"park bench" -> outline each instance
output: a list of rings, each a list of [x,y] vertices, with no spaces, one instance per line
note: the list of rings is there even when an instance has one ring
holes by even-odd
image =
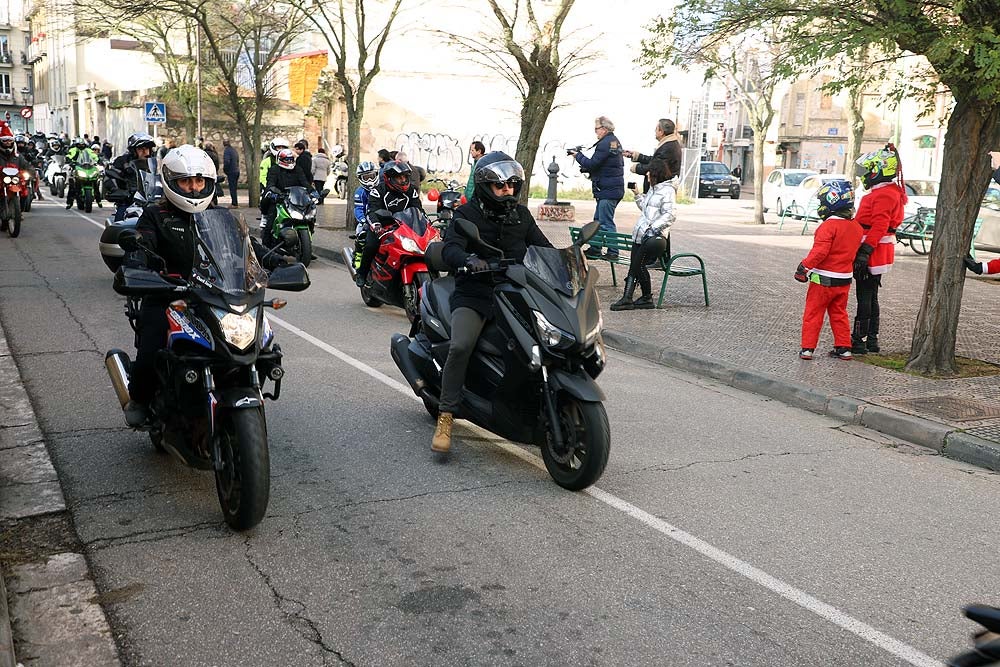
[[[790,216],[794,218],[803,220],[804,224],[800,235],[805,235],[810,222],[820,223],[822,222],[815,213],[815,211],[809,211],[798,204],[794,203],[784,208],[781,214],[778,226],[779,231],[782,229],[786,216]]]
[[[897,242],[910,246],[913,251],[920,255],[928,255],[933,237],[936,213],[934,208],[920,207],[916,214],[904,219],[895,233]],[[970,253],[975,258],[975,242],[983,223],[983,218],[976,218]]]
[[[669,276],[682,277],[701,276],[705,305],[709,306],[709,300],[705,264],[701,257],[693,253],[679,253],[668,257],[662,257],[655,263],[646,266],[650,271],[663,271],[663,278],[657,304],[658,309],[662,305]],[[612,252],[617,251],[617,256],[601,255],[600,260],[610,263],[613,285],[617,287],[616,265],[628,268],[630,263],[632,243],[632,234],[609,232],[601,230],[587,242],[593,249],[605,249]],[[569,227],[572,242],[576,242],[580,235],[580,227]],[[676,260],[683,260],[679,265],[673,265]]]

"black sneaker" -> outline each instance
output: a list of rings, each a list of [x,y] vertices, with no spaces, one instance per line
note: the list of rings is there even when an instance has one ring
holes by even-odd
[[[866,342],[866,346],[867,352],[871,353],[876,354],[880,353],[880,348],[877,337],[873,335],[869,335]]]
[[[133,428],[140,428],[148,422],[150,415],[148,407],[146,405],[134,400],[129,400],[123,409],[125,418],[127,425]]]
[[[589,249],[583,254],[589,259],[602,259],[602,254],[598,251],[593,249]]]
[[[356,286],[360,288],[365,286],[366,277],[359,272],[356,276],[355,281]]]
[[[829,356],[845,361],[853,359],[852,349],[848,347],[836,347],[829,352]]]
[[[851,351],[855,355],[863,355],[867,354],[868,349],[864,341],[852,343]]]
[[[812,360],[814,355],[814,349],[806,348],[802,348],[799,354],[799,358],[803,360]]]

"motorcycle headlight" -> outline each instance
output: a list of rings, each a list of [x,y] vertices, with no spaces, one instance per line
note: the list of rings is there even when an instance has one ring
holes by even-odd
[[[423,254],[424,251],[420,247],[413,238],[406,237],[402,237],[401,244],[404,250],[416,254]]]
[[[290,217],[293,219],[300,220],[304,219],[303,213],[301,211],[290,209],[288,212]]]
[[[22,174],[23,180],[29,180],[30,176],[30,172],[26,171],[22,172]]]
[[[218,320],[225,340],[239,350],[243,350],[250,346],[257,338],[257,307],[243,314],[232,313],[216,308],[212,308],[212,312]]]
[[[4,176],[3,181],[6,184],[10,184],[12,181],[11,177],[7,176]]]
[[[576,338],[569,333],[550,323],[540,311],[533,311],[537,331],[541,340],[547,347],[554,348],[565,348],[570,346],[576,342]]]
[[[77,170],[76,173],[77,177],[85,179],[87,176],[86,172],[82,170]]]

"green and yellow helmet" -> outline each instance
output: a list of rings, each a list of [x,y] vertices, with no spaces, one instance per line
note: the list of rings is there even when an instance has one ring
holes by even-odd
[[[888,142],[885,147],[865,154],[856,160],[856,173],[862,180],[864,186],[867,190],[876,184],[894,180],[901,171],[901,166],[898,153],[894,145]]]

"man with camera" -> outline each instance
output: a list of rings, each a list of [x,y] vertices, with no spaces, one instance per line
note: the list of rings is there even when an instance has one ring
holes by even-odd
[[[580,147],[568,149],[566,154],[574,156],[582,172],[589,175],[592,183],[592,191],[597,204],[594,219],[599,222],[601,231],[612,232],[617,231],[614,221],[615,210],[624,195],[624,164],[621,144],[614,134],[614,123],[604,115],[595,119],[595,132],[599,140],[594,144],[594,154],[588,158],[580,151]],[[591,247],[586,253],[589,258],[600,258],[600,252]],[[608,258],[617,258],[617,250],[608,250]]]

